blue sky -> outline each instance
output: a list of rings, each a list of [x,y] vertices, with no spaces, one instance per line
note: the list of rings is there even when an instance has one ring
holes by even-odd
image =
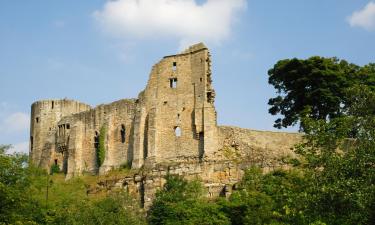
[[[267,72],[278,60],[292,57],[305,58],[316,55],[330,57],[335,56],[360,65],[375,61],[375,1],[363,0],[210,0],[130,0],[108,1],[103,0],[75,1],[71,0],[57,1],[44,0],[34,1],[13,0],[0,2],[0,144],[14,144],[17,151],[26,151],[29,132],[30,103],[40,99],[65,98],[75,99],[94,106],[101,103],[108,103],[119,99],[136,97],[146,84],[152,65],[158,62],[163,56],[176,53],[191,43],[202,41],[210,48],[213,60],[213,78],[217,96],[215,104],[218,112],[218,123],[224,125],[232,125],[261,130],[274,130],[273,121],[277,118],[268,114],[267,100],[275,95],[275,91],[267,82]],[[285,130],[295,132],[296,127]]]

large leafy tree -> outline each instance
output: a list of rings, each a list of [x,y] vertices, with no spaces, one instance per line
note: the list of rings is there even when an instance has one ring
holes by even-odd
[[[302,165],[305,167],[307,175],[311,176],[309,188],[306,190],[308,197],[306,215],[311,218],[318,219],[328,224],[372,224],[375,219],[375,106],[375,92],[371,91],[367,86],[359,86],[348,89],[347,107],[344,115],[333,119],[329,121],[319,120],[314,120],[307,117],[303,118],[305,125],[306,137],[306,142],[300,145],[297,152],[302,155],[305,161]]]
[[[275,87],[278,95],[274,98],[269,99],[268,104],[271,106],[268,112],[274,115],[282,115],[282,118],[278,118],[275,122],[274,127],[279,128],[291,126],[296,124],[300,121],[301,117],[308,113],[310,118],[328,120],[326,119],[334,118],[342,114],[342,107],[345,101],[343,97],[346,88],[350,87],[355,83],[359,81],[358,71],[360,71],[360,67],[342,60],[335,58],[325,58],[316,56],[305,60],[297,59],[298,58],[282,60],[276,63],[273,68],[268,71],[269,77],[269,83]],[[368,67],[361,70],[363,83],[368,82],[368,72],[373,71],[374,67],[371,63]],[[300,128],[303,130],[303,123]]]
[[[36,175],[37,170],[27,166],[28,160],[27,155],[18,153],[11,154],[7,154],[7,150],[11,147],[8,145],[0,145],[0,224],[10,224],[17,223],[21,224],[26,223],[26,224],[41,223],[40,219],[43,215],[41,204],[30,195],[31,184],[36,182],[37,178],[31,174]]]
[[[230,197],[227,201],[222,201],[223,209],[228,215],[233,225],[246,225],[269,224],[304,224],[304,216],[302,212],[305,204],[301,196],[304,196],[304,190],[307,185],[305,179],[299,171],[287,171],[277,170],[267,174],[263,174],[260,168],[253,167],[246,170],[242,181],[239,183],[238,188]]]

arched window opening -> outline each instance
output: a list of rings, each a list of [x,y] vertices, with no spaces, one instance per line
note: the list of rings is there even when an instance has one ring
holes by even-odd
[[[121,142],[124,143],[125,143],[126,137],[126,130],[125,125],[122,124],[121,127],[121,132],[120,130],[121,136]]]
[[[181,137],[181,128],[177,126],[177,127],[174,128],[176,138],[177,137]]]
[[[58,165],[58,160],[56,159],[54,159],[54,165]]]

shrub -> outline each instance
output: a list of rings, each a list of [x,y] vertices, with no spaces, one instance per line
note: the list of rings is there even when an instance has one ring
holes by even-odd
[[[50,174],[59,173],[60,172],[60,168],[58,164],[53,164],[50,169]]]

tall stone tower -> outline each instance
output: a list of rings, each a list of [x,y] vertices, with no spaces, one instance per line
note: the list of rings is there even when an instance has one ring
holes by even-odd
[[[33,103],[31,107],[31,118],[29,154],[34,165],[47,169],[53,163],[61,164],[63,160],[54,160],[57,159],[61,159],[61,156],[56,155],[57,153],[55,150],[57,124],[62,117],[76,113],[89,110],[90,106],[76,101],[64,99],[62,100],[42,100]]]
[[[207,48],[203,43],[192,46],[188,49],[180,54],[167,56],[153,67],[146,89],[139,96],[139,103],[135,114],[134,139],[134,156],[132,166],[138,168],[143,165],[151,165],[161,162],[174,162],[194,160],[203,160],[213,154],[217,149],[217,132],[216,115],[214,104],[215,93],[212,87],[211,73],[210,66],[211,62],[209,52]]]

